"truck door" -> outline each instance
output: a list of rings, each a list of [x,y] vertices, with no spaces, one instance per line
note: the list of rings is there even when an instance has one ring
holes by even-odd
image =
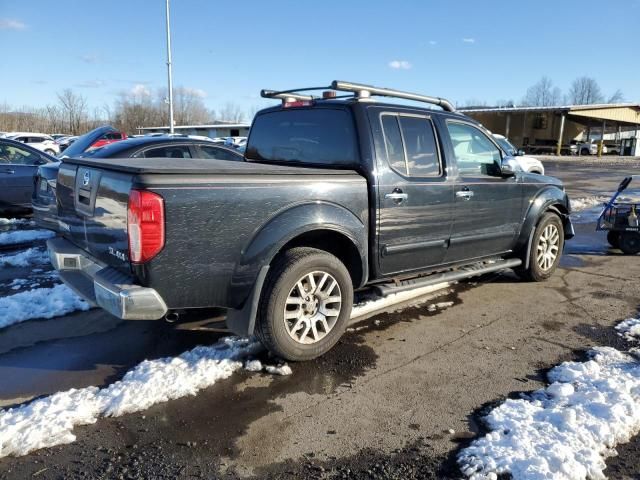
[[[456,120],[447,120],[445,129],[448,134],[445,140],[448,151],[447,158],[454,158],[458,175],[455,181],[455,208],[453,214],[453,227],[448,250],[445,263],[461,261],[506,252],[513,248],[522,219],[522,186],[517,177],[502,177],[500,169],[502,152],[483,130],[470,123]]]
[[[384,110],[384,108],[370,108],[369,113],[376,150],[377,182],[376,188],[377,202],[377,241],[375,247],[378,257],[378,270],[381,277],[421,269],[441,263],[445,256],[451,229],[451,217],[453,206],[453,183],[448,179],[438,137],[431,117],[423,111],[402,113]]]

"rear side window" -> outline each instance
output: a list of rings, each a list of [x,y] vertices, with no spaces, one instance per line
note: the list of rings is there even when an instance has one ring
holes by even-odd
[[[381,118],[385,142],[386,151],[389,164],[393,169],[404,175],[415,177],[439,177],[442,173],[434,129],[431,120],[427,117],[407,115],[383,114]]]
[[[349,112],[341,109],[315,108],[317,109],[290,109],[265,113],[257,116],[252,126],[245,157],[249,160],[275,162],[282,163],[298,163],[320,165],[356,165],[358,161],[356,135],[352,117]]]
[[[240,157],[224,149],[211,146],[200,146],[200,149],[204,158],[210,159],[214,159],[232,161],[236,161],[240,160]]]
[[[164,147],[159,147],[148,150],[143,154],[147,158],[192,158],[188,146],[166,146]]]

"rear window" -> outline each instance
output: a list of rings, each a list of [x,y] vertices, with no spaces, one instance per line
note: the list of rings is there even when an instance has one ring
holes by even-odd
[[[336,109],[318,108],[316,109],[294,109],[271,112],[259,115],[254,120],[245,155],[248,160],[265,161],[283,163],[299,163],[319,165],[354,165],[358,164],[356,137],[353,121],[349,112]]]

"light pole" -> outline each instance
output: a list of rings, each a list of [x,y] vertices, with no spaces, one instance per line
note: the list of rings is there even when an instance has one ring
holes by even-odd
[[[169,125],[170,133],[174,134],[174,118],[173,99],[172,76],[172,66],[171,45],[170,22],[170,11],[169,0],[166,0],[166,25],[167,47],[167,60],[168,82],[168,93],[169,115]]]

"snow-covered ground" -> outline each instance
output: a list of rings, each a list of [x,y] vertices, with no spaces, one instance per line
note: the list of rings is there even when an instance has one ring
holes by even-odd
[[[494,480],[501,474],[509,473],[514,480],[532,480],[553,479],[564,480],[605,479],[605,458],[615,454],[615,446],[628,441],[640,431],[640,349],[634,347],[627,353],[608,347],[596,347],[589,352],[589,360],[585,362],[565,362],[548,372],[549,386],[519,399],[506,401],[489,413],[485,420],[490,432],[460,452],[458,461],[464,474],[473,480],[488,479]],[[618,331],[629,339],[636,339],[640,334],[639,319],[630,319],[618,325]]]
[[[50,288],[37,288],[9,296],[0,297],[0,328],[33,319],[42,318],[48,319],[70,313],[77,310],[88,310],[90,306],[65,285],[60,284]]]
[[[25,267],[37,265],[45,265],[50,262],[48,253],[42,249],[34,248],[29,248],[16,254],[6,255],[0,255],[0,267]]]

